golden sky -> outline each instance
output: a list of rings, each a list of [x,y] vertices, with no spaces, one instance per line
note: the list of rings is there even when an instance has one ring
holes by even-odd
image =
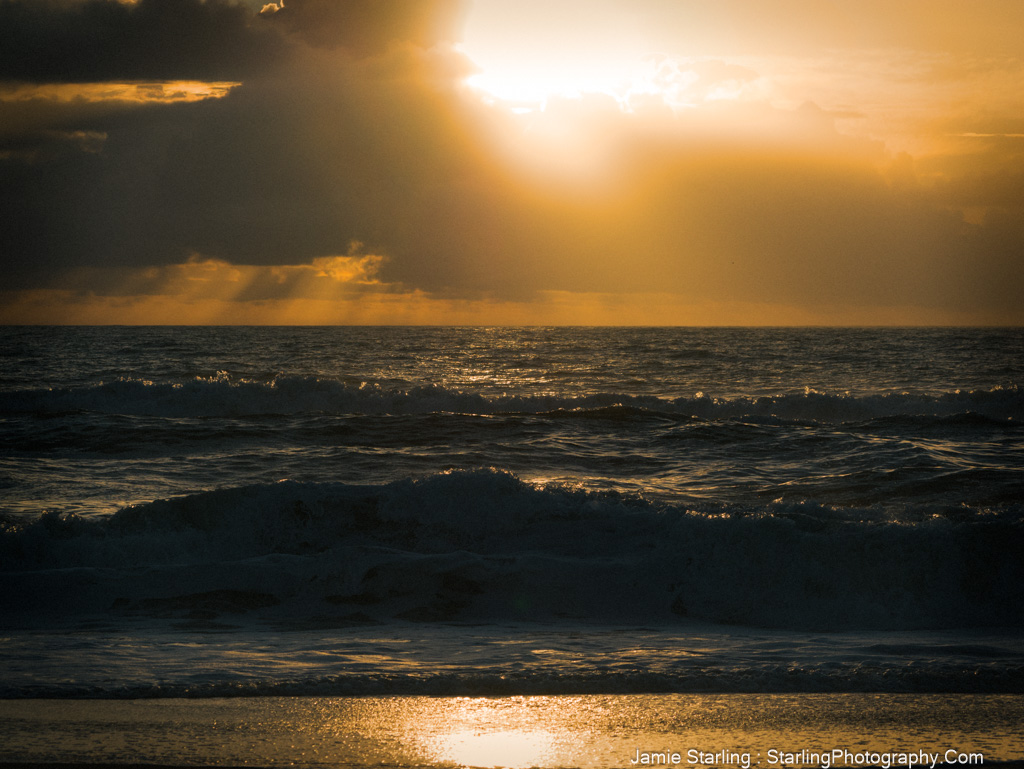
[[[0,323],[866,324],[1019,324],[1024,318],[1024,77],[1024,4],[1014,0],[860,0],[348,0],[234,3],[227,0],[8,0],[0,4],[0,239],[7,288],[0,292]]]

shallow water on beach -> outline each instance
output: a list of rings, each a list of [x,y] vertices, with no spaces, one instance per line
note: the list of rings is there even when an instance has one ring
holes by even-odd
[[[551,623],[396,623],[283,631],[269,626],[198,626],[153,630],[151,621],[131,627],[14,633],[0,640],[5,664],[0,697],[125,698],[381,695],[492,696],[642,692],[741,693],[915,692],[1018,693],[1023,689],[1024,641],[1007,631],[875,631],[816,633],[680,623],[652,626]]]

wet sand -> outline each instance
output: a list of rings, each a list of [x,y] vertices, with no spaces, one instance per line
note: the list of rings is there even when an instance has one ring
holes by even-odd
[[[657,765],[777,768],[804,766],[925,766],[944,767],[989,766],[1024,760],[1024,695],[782,694],[576,695],[521,697],[276,697],[182,700],[0,700],[0,764],[4,767],[106,766],[129,767],[370,767],[579,767],[587,769]]]

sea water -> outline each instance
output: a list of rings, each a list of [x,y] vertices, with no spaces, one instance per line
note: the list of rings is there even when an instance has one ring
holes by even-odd
[[[1024,693],[1024,331],[1017,329],[367,328],[30,328],[5,328],[0,336],[0,698],[99,698],[472,695],[530,696],[852,692],[1012,694]]]

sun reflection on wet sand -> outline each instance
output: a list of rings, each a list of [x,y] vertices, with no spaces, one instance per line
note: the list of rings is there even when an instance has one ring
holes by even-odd
[[[0,700],[1,761],[46,764],[140,764],[190,766],[253,766],[303,769],[368,766],[526,769],[530,767],[601,769],[633,766],[641,753],[680,754],[680,765],[700,765],[688,759],[690,750],[729,756],[713,765],[743,768],[742,757],[749,755],[749,766],[791,768],[821,764],[796,757],[796,751],[929,751],[944,757],[949,750],[982,754],[986,766],[1024,756],[1024,738],[1018,726],[1024,719],[1024,697],[1002,695],[742,694],[730,695],[644,695],[640,694],[489,697],[411,696],[355,697],[267,697],[219,699],[91,700]],[[772,762],[770,750],[790,751],[795,760]],[[865,766],[839,760],[833,766]]]
[[[427,761],[469,767],[516,769],[538,766],[555,766],[586,763],[580,751],[579,727],[584,708],[579,697],[535,697],[481,698],[468,697],[428,700],[429,706],[407,722],[410,745],[415,745]]]
[[[524,769],[528,767],[545,765],[549,762],[555,740],[553,735],[541,732],[506,731],[493,733],[482,733],[471,730],[452,732],[437,742],[436,760],[443,762],[449,760],[459,765],[477,767],[506,767],[510,769]]]

